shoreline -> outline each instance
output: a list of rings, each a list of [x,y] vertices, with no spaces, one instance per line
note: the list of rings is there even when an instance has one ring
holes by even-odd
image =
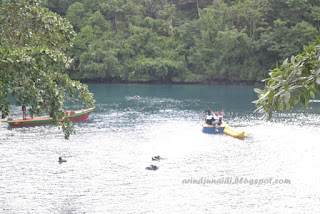
[[[250,81],[232,81],[226,80],[220,81],[222,80],[213,81],[193,82],[179,82],[159,81],[151,81],[147,82],[137,81],[128,82],[122,81],[114,81],[116,80],[111,81],[107,80],[103,81],[93,80],[76,80],[79,81],[85,84],[93,83],[102,84],[128,84],[155,85],[198,85],[219,86],[245,86],[260,87],[264,87],[265,83],[264,82]]]

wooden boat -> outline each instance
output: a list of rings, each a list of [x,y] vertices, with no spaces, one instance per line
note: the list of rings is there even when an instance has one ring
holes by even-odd
[[[3,122],[7,122],[10,126],[11,127],[19,127],[34,126],[45,125],[49,124],[52,120],[52,118],[50,117],[37,117],[33,118],[26,118],[25,120],[21,119],[8,119],[5,121],[0,121]],[[77,121],[86,121],[92,111],[96,108],[94,107],[91,108],[85,109],[77,111],[67,111],[65,112],[65,116],[69,118],[70,120],[74,122]],[[59,121],[62,122],[62,119]]]

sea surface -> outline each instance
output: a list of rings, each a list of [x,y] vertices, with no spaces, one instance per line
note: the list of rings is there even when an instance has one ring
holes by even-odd
[[[5,123],[0,123],[0,213],[47,213],[54,214],[75,213],[131,213],[135,214],[148,213],[235,213],[239,214],[258,213],[320,213],[320,100],[313,100],[307,108],[295,107],[289,112],[277,112],[271,121],[266,121],[258,114],[254,113],[255,106],[251,102],[257,98],[252,87],[206,86],[194,85],[125,85],[89,84],[89,90],[95,94],[96,108],[87,121],[75,124],[77,134],[64,141],[62,131],[55,127],[46,126],[9,129]],[[203,134],[201,124],[204,118],[204,112],[208,107],[219,110],[224,109],[226,122],[236,130],[245,131],[247,138],[242,140],[225,135]],[[11,118],[21,117],[21,107],[12,106]],[[160,167],[157,171],[145,170],[151,163]],[[157,155],[167,159],[153,162],[150,158]],[[67,108],[77,110],[83,107],[70,103]],[[60,155],[68,161],[61,164],[57,161]]]

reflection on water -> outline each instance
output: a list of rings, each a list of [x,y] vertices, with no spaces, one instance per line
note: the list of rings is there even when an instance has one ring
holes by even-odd
[[[318,168],[320,150],[319,103],[315,101],[307,109],[297,108],[288,113],[277,113],[271,122],[263,121],[259,115],[253,114],[254,107],[250,102],[256,98],[250,87],[231,87],[144,85],[97,85],[93,84],[88,86],[94,94],[97,102],[95,111],[86,122],[76,124],[77,134],[68,141],[64,140],[61,131],[54,127],[39,127],[8,129],[6,124],[0,124],[0,213],[196,213],[317,213],[320,207],[320,174]],[[203,111],[209,106],[213,109],[225,109],[227,122],[233,127],[246,132],[248,136],[244,141],[229,136],[203,134],[201,130]],[[292,184],[269,184],[263,185],[237,184],[182,184],[183,179],[219,179],[229,177],[234,178],[259,179],[267,178],[278,179],[289,179]],[[151,162],[151,156],[160,155],[169,159],[158,162]],[[144,168],[151,164],[157,164],[161,168],[156,171],[148,171]],[[58,164],[58,156],[66,157],[67,163]],[[20,115],[20,108],[15,107],[11,117]],[[132,98],[137,94],[141,98]],[[76,105],[68,108],[78,108]]]

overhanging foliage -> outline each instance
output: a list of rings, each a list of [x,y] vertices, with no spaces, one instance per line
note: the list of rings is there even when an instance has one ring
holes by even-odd
[[[304,52],[296,56],[292,56],[290,60],[286,59],[279,68],[275,68],[272,72],[269,73],[270,77],[264,80],[266,83],[264,90],[256,88],[255,91],[258,95],[259,99],[253,102],[257,105],[257,112],[267,115],[270,119],[274,110],[290,110],[291,106],[299,103],[303,106],[308,106],[310,98],[315,98],[315,94],[320,94],[320,37],[318,37],[318,41],[311,45],[304,47]]]
[[[63,74],[63,70],[67,68],[71,62],[70,58],[66,56],[65,51],[68,46],[71,46],[75,37],[75,33],[70,23],[65,19],[45,8],[39,7],[39,1],[35,0],[4,0],[1,5],[0,20],[0,105],[1,118],[6,118],[10,112],[10,107],[9,96],[14,96],[16,99],[16,105],[22,105],[31,106],[29,111],[31,115],[41,115],[46,110],[53,119],[53,124],[59,125],[58,119],[63,119],[64,101],[66,97],[74,97],[83,101],[84,106],[92,106],[94,102],[93,96],[88,90],[87,86],[82,84],[78,81],[74,81],[69,78],[67,74]],[[66,137],[69,138],[70,134],[74,132],[71,123],[67,123],[62,126]]]

